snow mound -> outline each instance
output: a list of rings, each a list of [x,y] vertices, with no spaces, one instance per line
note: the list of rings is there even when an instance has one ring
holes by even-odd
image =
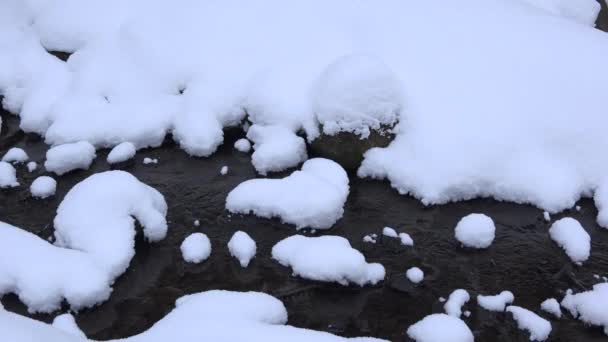
[[[506,311],[512,313],[514,318],[518,324],[518,328],[530,332],[530,341],[544,341],[548,338],[552,328],[551,323],[533,312],[524,308],[516,306],[507,306]]]
[[[550,236],[558,245],[564,249],[572,261],[578,264],[581,264],[589,258],[591,247],[591,240],[590,236],[580,224],[578,221],[572,218],[567,217],[559,220],[553,223],[549,231]]]
[[[402,245],[409,246],[413,246],[414,244],[414,242],[410,235],[406,233],[402,232],[403,233],[399,233],[399,237],[401,241]]]
[[[38,166],[36,162],[32,161],[31,161],[27,163],[27,168],[30,173],[36,170]]]
[[[220,175],[225,175],[227,174],[229,170],[228,166],[225,166],[225,165],[221,167],[220,171]]]
[[[77,184],[68,192],[59,206],[54,221],[56,244],[63,247],[76,249],[86,253],[114,278],[123,273],[127,268],[134,254],[135,223],[134,217],[141,224],[145,238],[152,242],[162,240],[167,232],[166,214],[167,208],[163,195],[153,188],[141,182],[135,177],[125,171],[107,171],[90,176]]]
[[[110,164],[114,164],[126,161],[134,157],[136,153],[136,148],[134,144],[130,142],[124,142],[115,146],[110,152],[107,157],[107,162]]]
[[[592,290],[583,292],[576,294],[572,294],[572,290],[568,290],[566,295],[561,302],[561,306],[567,309],[573,316],[590,325],[599,326],[604,328],[604,333],[608,336],[608,310],[605,309],[608,307],[608,283],[601,283],[593,286]]]
[[[342,285],[353,283],[362,286],[369,284],[373,285],[383,280],[385,275],[385,270],[383,266],[377,263],[367,263],[363,254],[352,248],[347,239],[337,236],[306,237],[299,235],[295,235],[278,242],[272,249],[272,257],[284,266],[291,267],[294,275],[300,276],[306,279],[329,282],[336,282]]]
[[[10,164],[4,161],[0,161],[0,189],[5,188],[16,187],[21,184],[17,181],[15,168]]]
[[[506,306],[514,301],[514,296],[512,292],[508,291],[503,291],[499,294],[495,295],[487,295],[489,296],[479,295],[477,297],[477,301],[480,306],[485,309],[491,311],[495,311],[500,312],[504,311]]]
[[[240,265],[244,268],[247,267],[253,257],[255,256],[257,247],[255,241],[246,233],[242,231],[236,231],[228,242],[228,248],[231,255],[239,260]]]
[[[384,227],[382,233],[385,236],[394,238],[398,238],[398,235],[394,228],[388,227]]]
[[[86,340],[87,337],[77,325],[74,318],[71,314],[65,313],[67,314],[62,314],[55,317],[51,325],[54,327],[67,333]]]
[[[407,330],[407,334],[409,337],[417,342],[443,342],[447,341],[454,342],[474,342],[474,337],[471,331],[465,323],[459,318],[444,314],[433,314],[428,316],[427,316],[420,321],[410,326]]]
[[[362,55],[349,55],[337,59],[324,70],[314,86],[312,107],[317,119],[323,128],[323,134],[334,135],[341,132],[349,132],[358,135],[362,138],[367,138],[370,133],[370,129],[379,130],[384,127],[393,127],[399,119],[399,114],[403,107],[402,91],[400,82],[392,70],[380,60],[374,57]]]
[[[495,226],[493,220],[489,217],[483,214],[469,214],[461,219],[455,227],[455,236],[457,240],[467,247],[480,249],[489,247],[493,242],[495,235]]]
[[[541,303],[541,308],[542,310],[551,314],[558,318],[561,318],[562,314],[559,302],[554,298],[550,298],[548,299],[547,299]]]
[[[589,26],[594,27],[601,8],[601,6],[599,2],[595,0],[519,0],[543,10],[552,15],[565,18]]]
[[[319,158],[307,160],[303,165],[301,171],[296,171],[284,179],[255,179],[246,181],[240,184],[228,194],[226,201],[226,207],[230,212],[246,214],[251,213],[261,217],[279,217],[283,222],[296,225],[298,229],[308,227],[323,229],[329,228],[343,215],[343,207],[349,192],[348,176],[341,166],[330,160]]]
[[[185,238],[180,247],[182,254],[183,258],[186,262],[195,263],[199,263],[205,260],[210,256],[212,248],[211,243],[208,237],[202,233],[199,232],[191,234]]]
[[[304,139],[298,136],[290,129],[280,125],[273,125],[263,126],[255,124],[248,129],[247,138],[254,143],[253,147],[254,151],[252,155],[252,163],[255,168],[260,174],[265,175],[269,172],[281,171],[291,167],[296,166],[307,159],[306,145]]]
[[[146,157],[143,159],[143,163],[144,165],[153,164],[158,164],[158,160],[157,158],[153,158]]]
[[[447,302],[444,304],[444,308],[447,314],[458,318],[462,315],[462,306],[470,300],[470,295],[466,290],[462,289],[457,289],[452,292],[448,298]]]
[[[251,149],[251,144],[249,140],[244,138],[241,138],[234,143],[234,148],[239,151],[244,153],[248,153]]]
[[[22,163],[26,162],[29,158],[29,157],[26,152],[22,149],[20,148],[14,147],[10,149],[9,149],[2,158],[2,161],[10,163]]]
[[[44,164],[45,168],[49,171],[61,175],[73,170],[80,169],[88,169],[96,155],[94,146],[88,142],[84,141],[73,143],[69,143],[53,147],[48,150],[46,154],[46,160]]]
[[[47,198],[55,194],[57,184],[56,180],[51,177],[47,176],[40,176],[33,181],[30,187],[30,191],[33,197],[42,199]]]
[[[302,342],[345,342],[349,341],[366,342],[380,342],[385,340],[363,337],[350,339],[322,332],[285,325],[287,321],[287,311],[281,301],[264,293],[250,292],[234,292],[215,290],[183,296],[176,301],[176,307],[148,330],[130,337],[112,341],[117,342],[159,342],[172,341],[189,342],[212,341],[256,341],[279,342],[285,341]],[[94,342],[63,331],[54,326],[6,311],[0,311],[0,326],[4,326],[3,337],[12,342],[28,342],[37,341],[60,342]]]
[[[420,268],[416,267],[410,267],[406,272],[406,276],[411,282],[416,284],[421,282],[422,281],[424,277],[424,273]]]

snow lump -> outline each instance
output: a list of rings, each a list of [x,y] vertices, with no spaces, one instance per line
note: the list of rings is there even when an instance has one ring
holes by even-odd
[[[466,290],[462,289],[457,289],[452,292],[449,297],[447,301],[444,305],[444,308],[447,314],[459,318],[462,313],[462,306],[470,300],[470,295]]]
[[[10,164],[4,161],[0,161],[0,188],[7,188],[16,187],[20,185],[16,177],[16,171],[14,167]]]
[[[529,332],[531,341],[544,341],[548,338],[552,328],[551,323],[530,310],[517,306],[508,306],[505,311],[512,313],[513,317],[518,325],[519,329],[525,330]]]
[[[474,338],[473,334],[466,324],[459,318],[445,314],[432,314],[425,317],[420,321],[410,326],[407,330],[407,334],[409,337],[417,342],[443,342],[447,341],[454,342],[473,342]]]
[[[561,302],[561,306],[568,310],[574,317],[590,325],[603,327],[605,335],[608,335],[608,310],[605,309],[608,308],[608,283],[598,283],[600,284],[595,284],[591,290],[573,294],[571,290],[568,290],[566,295]]]
[[[186,262],[193,263],[199,263],[205,260],[210,256],[211,252],[211,243],[209,239],[205,234],[199,232],[191,234],[184,239],[180,247],[182,254],[183,258]]]
[[[236,231],[233,235],[229,241],[227,246],[231,255],[239,260],[240,265],[244,268],[247,267],[252,258],[255,256],[257,247],[255,241],[246,233],[242,231]]]
[[[134,144],[130,142],[124,142],[115,146],[110,152],[107,157],[107,162],[110,164],[114,164],[126,161],[134,157],[136,153],[136,148]]]
[[[420,268],[416,267],[411,267],[413,268],[409,268],[406,272],[406,277],[413,283],[419,283],[423,280],[424,276],[424,273]]]
[[[251,149],[251,144],[248,139],[242,138],[241,138],[234,143],[234,148],[239,151],[244,153],[248,153]]]
[[[495,235],[495,226],[493,220],[489,217],[483,214],[469,214],[461,219],[455,227],[455,236],[457,240],[467,247],[480,249],[489,247],[493,242]]]
[[[88,169],[96,155],[94,146],[88,142],[84,141],[74,143],[70,143],[56,146],[49,149],[46,154],[46,160],[44,164],[45,168],[50,172],[54,172],[58,175],[62,175],[70,171],[78,169]]]
[[[27,154],[23,149],[15,147],[14,147],[10,149],[9,149],[2,158],[2,161],[10,163],[22,163],[26,162],[29,158]]]
[[[549,231],[552,240],[554,240],[559,246],[563,248],[572,261],[578,264],[581,264],[589,258],[591,247],[591,240],[590,236],[577,220],[567,217],[559,220],[553,223]]]
[[[508,291],[503,291],[496,295],[490,295],[486,296],[482,295],[478,295],[477,298],[478,305],[487,310],[500,312],[504,311],[506,306],[514,301],[514,296],[512,292]]]
[[[51,177],[47,176],[40,176],[33,181],[30,187],[30,191],[33,197],[42,199],[47,198],[55,194],[57,184],[56,180]]]

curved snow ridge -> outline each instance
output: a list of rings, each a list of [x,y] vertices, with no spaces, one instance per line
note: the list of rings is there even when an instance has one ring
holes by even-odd
[[[235,292],[214,290],[183,296],[176,301],[176,307],[159,321],[146,331],[137,335],[112,341],[131,342],[157,342],[172,341],[189,342],[212,341],[257,341],[280,342],[284,341],[305,342],[344,342],[348,341],[367,342],[378,342],[387,341],[368,337],[346,338],[323,332],[287,326],[287,311],[281,301],[267,294],[255,292]],[[2,336],[13,342],[30,341],[81,342],[92,341],[72,333],[67,333],[57,327],[6,311],[0,310],[0,323],[4,328]],[[70,329],[76,328],[70,325]]]
[[[352,247],[347,239],[337,236],[308,237],[300,235],[295,235],[278,242],[272,249],[272,257],[284,266],[291,267],[294,275],[300,276],[306,279],[329,282],[336,282],[345,286],[352,283],[362,286],[369,284],[374,285],[383,280],[385,276],[385,269],[380,263],[367,263],[363,254]]]
[[[321,158],[314,158],[305,162],[301,169],[282,179],[254,179],[246,181],[240,184],[228,194],[226,201],[226,207],[230,212],[245,214],[252,213],[257,216],[269,218],[274,217],[280,218],[283,222],[295,225],[297,229],[308,227],[319,229],[328,229],[343,216],[344,207],[349,191],[349,182],[347,174],[340,165],[330,160]]]

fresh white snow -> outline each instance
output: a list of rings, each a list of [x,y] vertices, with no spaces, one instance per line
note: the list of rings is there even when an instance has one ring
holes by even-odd
[[[603,327],[605,335],[608,335],[608,310],[605,309],[608,307],[608,283],[600,283],[594,285],[592,290],[582,292],[575,294],[570,290],[568,290],[566,295],[561,302],[561,306],[568,310],[574,317],[590,325]]]
[[[252,155],[252,163],[255,168],[260,174],[265,175],[269,172],[281,171],[291,167],[296,166],[307,159],[306,145],[304,139],[298,136],[290,129],[280,125],[274,125],[264,126],[256,124],[250,127],[246,137],[254,143],[253,147],[254,151]]]
[[[20,185],[16,177],[16,171],[14,167],[10,164],[6,162],[0,160],[0,189],[7,188],[16,187]]]
[[[478,305],[487,310],[501,312],[505,310],[506,306],[514,301],[514,296],[512,292],[508,291],[503,291],[496,295],[488,295],[486,296],[482,295],[478,295],[477,298]]]
[[[407,330],[407,334],[409,337],[417,342],[443,342],[447,341],[454,342],[474,342],[474,337],[471,331],[465,323],[459,318],[445,314],[431,314],[420,321],[410,326]]]
[[[226,175],[227,174],[229,169],[228,170],[228,166],[222,166],[220,170],[220,174],[222,175]]]
[[[462,289],[457,289],[452,292],[448,298],[447,302],[444,305],[444,307],[446,314],[459,318],[462,312],[462,306],[470,300],[470,295],[466,290]]]
[[[284,179],[254,179],[246,181],[240,184],[228,194],[226,201],[226,207],[230,212],[246,214],[251,213],[261,217],[279,217],[283,222],[296,225],[298,229],[308,227],[320,229],[330,228],[343,214],[343,207],[349,192],[349,182],[347,174],[340,165],[328,159],[314,158],[305,162],[300,171],[296,171]]]
[[[2,158],[2,161],[10,163],[22,163],[26,162],[29,158],[29,157],[26,152],[22,149],[20,148],[14,147],[10,149],[9,149]]]
[[[96,155],[94,146],[88,142],[84,141],[73,143],[69,143],[52,147],[46,152],[46,160],[44,164],[45,168],[49,171],[61,175],[73,170],[80,169],[88,169]]]
[[[158,164],[158,160],[157,158],[153,158],[146,157],[143,159],[143,163],[144,165],[153,164]]]
[[[255,241],[246,233],[242,231],[236,231],[228,242],[228,248],[231,255],[239,260],[241,267],[246,268],[249,264],[252,258],[255,256],[257,248]]]
[[[55,194],[57,184],[56,180],[51,177],[47,176],[40,176],[33,181],[30,187],[30,191],[33,197],[42,199],[47,198]]]
[[[601,7],[598,1],[594,0],[519,0],[536,7],[550,14],[593,27],[600,11]]]
[[[71,314],[67,313],[66,314],[62,314],[55,317],[51,325],[55,328],[67,333],[75,336],[82,339],[86,339],[86,335],[80,329],[77,325],[74,318]]]
[[[180,246],[180,251],[181,249],[183,259],[187,262],[192,263],[199,263],[207,259],[210,255],[212,250],[211,243],[209,239],[204,233],[197,232],[191,234],[185,238]]]
[[[398,235],[394,228],[388,227],[384,227],[382,233],[385,236],[394,238],[398,238]]]
[[[492,243],[495,237],[495,226],[493,220],[489,217],[483,214],[469,214],[461,219],[457,224],[455,228],[455,236],[457,240],[467,247],[480,249],[489,247]]]
[[[540,308],[544,311],[553,315],[557,318],[561,318],[562,314],[559,302],[554,298],[549,298],[542,302]]]
[[[27,166],[28,172],[30,172],[30,173],[36,170],[38,166],[38,165],[35,161],[31,161],[29,162],[28,162],[26,166]]]
[[[549,213],[546,210],[545,212],[544,210],[543,215],[544,220],[548,222],[551,221],[551,217]]]
[[[133,143],[129,142],[122,142],[114,147],[110,152],[107,157],[107,162],[110,164],[114,164],[126,161],[134,157],[136,153],[136,147]]]
[[[517,306],[508,306],[505,311],[512,313],[513,317],[518,324],[518,328],[530,332],[530,341],[545,341],[550,335],[552,328],[551,323],[530,310]]]
[[[291,267],[294,275],[300,276],[306,279],[329,282],[336,282],[342,285],[352,283],[362,286],[369,284],[373,285],[383,280],[385,276],[385,268],[379,263],[367,263],[363,254],[351,247],[350,243],[344,237],[334,236],[308,237],[300,235],[295,235],[278,242],[272,249],[272,257],[284,266]]]
[[[419,283],[423,280],[424,276],[424,273],[420,268],[416,267],[410,267],[406,272],[406,277],[413,283]]]
[[[249,140],[244,138],[240,138],[242,139],[238,139],[234,144],[234,148],[239,151],[244,153],[248,153],[251,149],[251,144]]]
[[[402,232],[398,235],[401,241],[402,245],[409,246],[413,246],[414,244],[414,242],[410,235],[407,233]]]
[[[563,248],[572,261],[578,264],[581,264],[589,258],[591,247],[591,237],[580,224],[578,221],[572,218],[567,217],[559,220],[553,223],[549,231],[550,236],[559,246]]]

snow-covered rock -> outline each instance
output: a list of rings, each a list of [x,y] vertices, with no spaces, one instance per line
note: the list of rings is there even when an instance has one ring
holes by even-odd
[[[158,159],[156,158],[145,157],[143,160],[143,164],[145,165],[152,164],[158,164]]]
[[[229,170],[228,166],[225,166],[225,165],[221,167],[220,172],[221,175],[225,175],[227,174]]]
[[[465,323],[459,318],[445,314],[431,314],[420,321],[410,326],[407,330],[407,334],[409,337],[417,342],[442,342],[446,341],[457,342],[474,342],[474,337],[471,331]]]
[[[561,306],[568,310],[572,315],[587,324],[597,326],[603,327],[605,335],[608,335],[608,310],[605,309],[608,307],[608,283],[602,283],[594,285],[592,290],[574,294],[569,289],[566,295],[561,302]]]
[[[31,161],[29,162],[28,162],[26,166],[27,166],[28,172],[30,172],[30,173],[36,170],[38,166],[37,162]]]
[[[198,232],[191,234],[184,239],[180,247],[182,254],[183,259],[187,262],[192,263],[199,263],[207,259],[210,255],[212,250],[211,243],[209,239],[205,234]]]
[[[257,248],[255,241],[246,233],[242,231],[236,231],[233,235],[229,241],[227,246],[231,255],[239,260],[240,265],[244,268],[247,267],[253,257],[255,256]]]
[[[597,221],[598,225],[604,228],[608,229],[608,179],[607,177],[595,191],[594,196],[594,203],[598,210]]]
[[[6,162],[0,160],[0,189],[7,188],[16,187],[20,185],[16,177],[16,171],[14,167],[10,164]]]
[[[136,152],[136,148],[134,144],[130,142],[122,142],[114,147],[110,152],[107,157],[107,162],[110,164],[114,164],[127,161],[135,156]]]
[[[487,310],[501,312],[505,310],[506,306],[514,301],[514,296],[512,292],[508,291],[503,291],[496,295],[488,295],[486,296],[482,295],[478,295],[477,298],[478,305]]]
[[[306,145],[304,139],[298,136],[291,130],[283,126],[277,125],[262,126],[253,124],[248,131],[247,138],[254,143],[253,147],[254,151],[252,155],[252,163],[255,168],[260,174],[265,175],[269,172],[281,171],[297,165],[307,159]]]
[[[553,315],[557,318],[561,318],[562,314],[559,302],[554,298],[549,298],[542,302],[540,308],[544,311]]]
[[[553,223],[549,231],[551,237],[559,246],[563,248],[572,261],[578,264],[581,264],[589,258],[591,247],[591,237],[580,224],[578,221],[572,218],[567,217],[559,220]]]
[[[401,241],[402,245],[408,246],[412,246],[414,245],[414,241],[409,234],[402,232],[398,235]]]
[[[29,158],[29,157],[26,152],[22,149],[20,148],[14,147],[10,149],[9,149],[2,158],[2,161],[10,163],[22,163],[26,162]]]
[[[462,289],[457,289],[452,292],[448,298],[447,302],[443,305],[446,312],[446,314],[459,318],[462,312],[462,306],[470,300],[470,295],[466,290]]]
[[[350,243],[344,238],[337,236],[308,237],[300,235],[295,235],[278,242],[272,249],[272,257],[284,266],[291,267],[294,275],[300,276],[306,279],[329,282],[336,282],[342,285],[352,283],[362,286],[369,284],[373,285],[383,280],[385,275],[385,268],[379,263],[367,263],[363,254],[351,247]]]
[[[69,143],[53,147],[48,150],[46,154],[46,160],[44,164],[45,168],[49,171],[61,175],[73,170],[80,169],[88,169],[96,156],[95,147],[88,142],[84,141],[73,143]]]
[[[455,227],[455,236],[457,240],[467,247],[480,249],[489,247],[493,242],[495,235],[495,226],[493,220],[489,217],[483,214],[469,214],[461,219]]]
[[[244,138],[240,138],[242,139],[238,139],[234,144],[234,148],[239,151],[244,153],[248,153],[251,149],[251,144],[249,140]]]
[[[382,233],[383,235],[388,237],[397,238],[399,237],[397,232],[393,228],[389,227],[384,227]]]
[[[67,313],[63,314],[57,316],[53,319],[52,326],[67,333],[75,336],[82,339],[86,339],[87,337],[77,325],[74,318],[71,314]]]
[[[519,0],[525,3],[529,4],[547,12],[547,13],[593,27],[601,9],[601,6],[598,1],[594,0]]]
[[[56,180],[51,177],[47,176],[40,176],[33,181],[30,187],[30,191],[33,197],[42,199],[47,198],[54,195],[56,190],[57,184]]]
[[[529,332],[531,341],[545,341],[550,335],[552,328],[551,323],[530,310],[517,306],[508,306],[505,311],[512,313],[513,317],[518,325],[519,329],[525,330]]]
[[[340,166],[331,160],[316,158],[306,161],[303,165],[301,171],[296,171],[286,178],[280,179],[254,179],[246,181],[240,184],[228,194],[226,201],[226,207],[230,212],[246,214],[251,213],[261,217],[279,217],[283,222],[296,225],[298,229],[308,227],[320,229],[330,228],[343,215],[343,207],[349,192],[348,176]]]
[[[424,276],[424,273],[420,268],[416,267],[410,267],[406,272],[406,277],[413,283],[419,283],[423,280]]]

